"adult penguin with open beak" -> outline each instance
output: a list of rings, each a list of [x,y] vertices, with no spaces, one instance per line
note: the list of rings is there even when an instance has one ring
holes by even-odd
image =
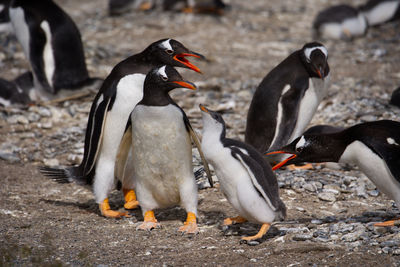
[[[395,201],[398,208],[400,208],[400,123],[395,121],[385,120],[367,122],[358,124],[340,131],[335,131],[331,133],[307,134],[301,136],[297,138],[291,143],[274,151],[266,153],[267,155],[280,154],[292,154],[281,162],[273,167],[274,170],[279,168],[288,164],[297,164],[305,162],[334,162],[355,164],[376,186],[379,190]],[[392,226],[399,223],[400,219],[375,224],[375,226]]]
[[[115,66],[104,82],[94,100],[90,112],[86,131],[83,161],[79,166],[70,167],[58,169],[54,168],[42,167],[40,172],[59,182],[65,183],[74,181],[83,184],[93,185],[94,194],[102,215],[109,217],[118,218],[129,214],[111,210],[108,200],[108,195],[114,187],[114,176],[122,180],[122,188],[125,198],[125,209],[135,209],[138,205],[131,179],[123,179],[126,160],[130,150],[130,140],[131,129],[129,117],[138,102],[142,100],[143,94],[143,86],[146,75],[153,68],[166,64],[190,69],[200,73],[199,68],[192,64],[186,57],[205,58],[201,55],[191,51],[179,42],[173,39],[163,39],[149,45],[145,50],[122,61]]]

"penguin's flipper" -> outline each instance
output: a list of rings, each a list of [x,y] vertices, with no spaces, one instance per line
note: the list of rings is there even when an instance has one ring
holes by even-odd
[[[241,151],[240,148],[235,147],[231,147],[233,157],[240,161],[242,165],[247,171],[255,188],[264,199],[268,203],[272,210],[278,211],[280,205],[279,200],[279,195],[276,194],[276,192],[272,191],[270,186],[266,177],[268,174],[265,173],[263,167],[255,160]],[[271,173],[273,175],[272,170]]]
[[[270,149],[272,149],[284,146],[290,138],[294,131],[296,126],[299,115],[300,104],[303,97],[307,88],[309,87],[309,83],[307,79],[299,79],[288,91],[281,96],[280,102],[282,109],[282,115],[280,121],[277,121],[278,129],[276,129],[277,135],[271,143]]]
[[[118,180],[122,182],[125,178],[125,168],[129,153],[131,149],[132,143],[132,128],[130,124],[125,131],[120,143],[116,159],[115,172],[115,176]]]
[[[93,114],[89,118],[88,126],[86,131],[85,146],[85,151],[84,158],[82,162],[83,168],[85,174],[91,172],[91,171],[95,165],[98,154],[100,149],[102,137],[104,131],[104,127],[107,115],[108,107],[111,101],[111,98],[107,98],[94,106],[93,110]]]
[[[204,156],[199,139],[197,135],[193,129],[185,113],[183,113],[184,115],[184,119],[185,125],[187,128],[191,137],[197,148],[203,163],[208,179],[210,186],[213,187],[213,182],[211,172],[207,161]]]

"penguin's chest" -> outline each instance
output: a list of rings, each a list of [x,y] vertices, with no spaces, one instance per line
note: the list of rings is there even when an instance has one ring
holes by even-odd
[[[355,141],[349,145],[343,153],[339,161],[340,162],[351,163],[356,164],[365,175],[375,184],[378,189],[387,195],[387,196],[396,201],[397,205],[400,205],[400,183],[394,178],[389,169],[385,161],[360,141]]]
[[[309,87],[306,91],[301,101],[299,106],[298,115],[295,128],[288,142],[292,141],[296,138],[301,135],[308,124],[311,120],[317,109],[319,104],[325,95],[330,79],[330,74],[325,79],[325,80],[313,78],[309,79]]]
[[[185,126],[182,113],[175,105],[169,105],[160,107],[139,105],[134,110],[131,116],[132,124],[132,141],[133,149],[132,153],[135,176],[137,182],[142,184],[148,190],[152,191],[154,196],[163,197],[171,197],[179,195],[179,186],[183,179],[193,179],[192,166],[192,154],[190,138]]]

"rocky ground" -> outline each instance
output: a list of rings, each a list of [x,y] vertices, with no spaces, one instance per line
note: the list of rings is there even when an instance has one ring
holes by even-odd
[[[149,264],[158,265],[257,265],[280,266],[400,266],[400,227],[376,228],[372,223],[400,216],[399,211],[387,197],[381,194],[369,180],[353,166],[323,165],[312,171],[276,171],[281,195],[288,209],[287,223],[276,224],[264,239],[246,244],[239,243],[241,236],[255,234],[259,226],[247,223],[227,228],[221,225],[224,217],[236,215],[217,188],[207,188],[204,178],[199,180],[199,219],[200,233],[195,236],[181,236],[176,230],[185,218],[185,212],[179,207],[155,212],[163,228],[148,232],[135,231],[137,222],[143,220],[140,210],[133,211],[130,218],[115,220],[101,217],[90,190],[73,184],[58,184],[41,176],[36,167],[43,165],[68,165],[80,163],[83,151],[83,141],[88,113],[94,94],[79,99],[58,103],[50,103],[22,108],[0,108],[0,193],[0,265],[24,266],[29,265],[90,265],[105,266]],[[183,76],[199,85],[197,92],[177,91],[172,95],[188,115],[196,131],[201,132],[201,120],[198,104],[202,103],[224,113],[229,137],[243,139],[246,114],[255,88],[264,76],[290,53],[311,40],[310,25],[319,10],[339,1],[316,0],[298,1],[258,0],[248,1],[230,0],[231,10],[221,17],[159,12],[133,12],[120,17],[109,17],[106,12],[107,0],[95,1],[59,0],[59,4],[73,17],[81,31],[90,72],[92,76],[104,78],[115,64],[126,57],[143,49],[151,42],[166,37],[178,39],[190,48],[203,54],[208,58],[208,62],[197,62],[204,74],[200,75],[182,69]],[[326,41],[332,75],[332,85],[313,120],[312,125],[321,123],[342,126],[380,119],[397,119],[400,110],[388,104],[391,92],[400,85],[400,23],[396,22],[370,29],[365,37],[348,42],[340,41]],[[11,43],[6,47],[0,48],[0,73],[3,78],[12,79],[29,68],[19,45]],[[111,197],[111,207],[123,210],[121,193],[115,191]],[[194,156],[195,169],[199,168],[198,158]]]

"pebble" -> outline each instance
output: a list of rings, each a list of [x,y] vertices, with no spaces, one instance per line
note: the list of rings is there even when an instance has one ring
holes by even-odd
[[[311,234],[299,234],[294,236],[293,235],[292,240],[297,241],[304,241],[309,240],[313,238],[313,235]]]
[[[44,159],[43,162],[45,166],[50,167],[54,167],[59,166],[59,162],[58,159],[54,158],[50,158],[52,159]]]
[[[380,245],[382,247],[399,247],[400,245],[400,240],[389,240],[387,241],[381,242]]]
[[[260,244],[260,242],[255,240],[250,240],[252,241],[247,241],[247,245],[252,246],[256,246]]]
[[[318,193],[318,198],[324,201],[332,202],[336,201],[336,198],[334,193],[328,192],[321,192],[323,193]]]
[[[12,153],[6,152],[4,152],[0,151],[0,159],[4,160],[10,163],[15,163],[20,162],[20,158],[16,155]]]

